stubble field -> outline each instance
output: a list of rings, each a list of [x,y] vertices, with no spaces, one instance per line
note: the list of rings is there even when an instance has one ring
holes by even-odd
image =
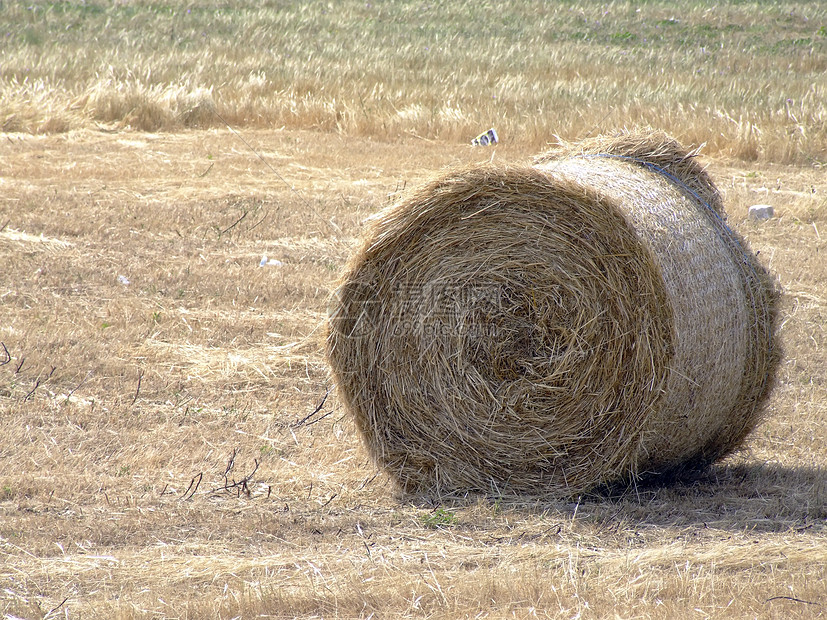
[[[120,66],[102,29],[99,54],[112,62],[112,91],[94,82],[94,57],[58,84],[44,72],[41,100],[8,86],[23,82],[22,61],[42,71],[70,41],[51,47],[21,5],[0,5],[21,36],[3,50],[0,154],[0,614],[17,618],[312,617],[810,618],[827,616],[827,336],[827,189],[824,97],[824,15],[805,4],[774,6],[751,20],[752,5],[725,5],[716,13],[688,4],[679,16],[656,2],[643,8],[576,3],[559,9],[606,15],[586,42],[576,41],[564,13],[545,15],[546,25],[559,23],[557,39],[535,39],[572,65],[586,45],[602,67],[560,72],[557,94],[521,86],[509,107],[490,107],[490,96],[468,95],[460,117],[436,113],[428,118],[398,112],[458,85],[439,81],[439,65],[427,87],[405,81],[419,69],[396,66],[398,83],[381,75],[400,60],[375,61],[373,79],[398,89],[371,107],[347,98],[352,82],[337,82],[308,70],[304,100],[318,115],[283,116],[285,90],[244,100],[244,89],[218,89],[200,121],[186,121],[152,83],[114,119],[79,104],[85,88],[117,94]],[[570,140],[624,126],[655,125],[690,145],[708,142],[702,158],[722,192],[730,221],[778,277],[784,293],[780,323],[785,356],[766,419],[741,452],[697,479],[662,488],[634,488],[610,497],[416,497],[399,495],[373,467],[331,385],[321,351],[329,294],[368,216],[445,166],[489,160],[526,161],[557,133]],[[658,85],[639,65],[628,90],[613,90],[617,108],[596,94],[579,116],[565,106],[562,89],[605,79],[607,66],[650,62],[647,28],[685,27],[686,50],[661,41],[663,58],[693,60],[700,37],[740,40],[757,61],[753,72],[734,60],[696,99],[743,121],[739,126],[681,103],[708,74],[675,78],[687,88],[651,90],[638,108],[633,86]],[[102,5],[36,4],[50,20],[65,20],[64,34],[108,18],[112,31],[166,16],[155,2]],[[519,6],[481,4],[480,12],[499,15],[508,36],[524,17]],[[466,142],[493,123],[504,139],[493,149],[472,149]],[[746,208],[756,202],[773,204],[777,216],[764,224],[746,220]],[[767,50],[748,47],[750,32],[776,23],[779,35],[765,39]],[[544,62],[535,57],[510,65],[524,85]],[[178,67],[192,81],[175,86],[194,93],[213,78]],[[377,16],[369,36],[397,26],[392,12]],[[318,26],[326,13],[276,12]],[[561,112],[553,121],[533,108],[534,95]],[[254,48],[231,60],[251,77]],[[137,43],[130,59],[153,65],[152,51]],[[312,64],[292,65],[286,56],[281,71],[291,80]],[[488,53],[469,33],[456,32],[481,59]],[[203,19],[221,9],[197,2],[191,9]],[[434,5],[450,31],[455,13]],[[413,46],[438,19],[409,34]],[[471,82],[486,75],[454,63]],[[346,24],[364,14],[345,3]],[[269,13],[237,4],[265,23]],[[761,90],[775,78],[788,92]],[[809,46],[772,44],[809,38]],[[245,106],[252,116],[228,114]]]

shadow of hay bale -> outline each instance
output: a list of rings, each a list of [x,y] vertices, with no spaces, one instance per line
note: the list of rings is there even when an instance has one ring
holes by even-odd
[[[373,458],[404,490],[416,492],[493,491],[571,495],[601,486],[704,467],[736,449],[759,421],[773,381],[779,354],[774,335],[777,294],[772,280],[740,238],[727,227],[718,191],[691,154],[664,134],[623,135],[559,147],[526,166],[481,166],[457,170],[431,182],[379,215],[347,269],[329,312],[328,358],[336,384]]]

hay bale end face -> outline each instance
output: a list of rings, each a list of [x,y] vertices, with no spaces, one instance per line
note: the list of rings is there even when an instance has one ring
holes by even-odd
[[[720,197],[708,176],[689,153],[663,134],[627,135],[561,147],[524,166],[480,166],[452,172],[429,183],[378,216],[347,269],[330,309],[327,355],[336,384],[373,458],[406,491],[477,491],[572,495],[603,485],[705,466],[736,449],[760,419],[779,357],[774,338],[776,294],[772,280],[740,238],[725,225]]]

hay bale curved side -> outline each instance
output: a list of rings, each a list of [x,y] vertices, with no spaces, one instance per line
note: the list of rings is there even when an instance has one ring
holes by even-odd
[[[670,377],[659,410],[648,420],[638,474],[668,475],[691,469],[700,469],[739,448],[746,437],[762,419],[782,352],[775,333],[779,296],[778,286],[742,237],[728,227],[719,191],[696,159],[697,151],[687,151],[665,133],[625,133],[557,147],[536,160],[538,167],[612,197],[654,256],[662,273],[675,316],[676,354],[670,364]],[[652,186],[662,187],[655,197]],[[699,323],[707,329],[698,333]],[[643,197],[640,188],[648,188]]]

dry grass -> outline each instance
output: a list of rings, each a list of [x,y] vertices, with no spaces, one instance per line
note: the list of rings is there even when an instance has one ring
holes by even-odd
[[[5,136],[1,143],[0,253],[5,266],[0,287],[0,338],[13,358],[0,368],[0,585],[1,613],[22,618],[67,617],[392,617],[536,616],[545,617],[817,617],[825,614],[826,451],[824,241],[827,219],[824,176],[805,169],[782,166],[731,167],[720,160],[711,167],[735,226],[780,277],[785,291],[781,320],[786,354],[768,421],[751,436],[747,450],[693,482],[662,488],[637,488],[616,497],[586,496],[574,501],[472,497],[439,504],[432,498],[399,497],[373,467],[335,393],[307,421],[329,388],[318,327],[325,316],[329,291],[365,218],[435,168],[490,159],[491,151],[410,141],[393,144],[304,132],[249,132],[244,135],[301,194],[297,197],[229,132],[209,131],[173,135],[76,133],[50,137]],[[747,205],[756,201],[775,203],[779,217],[762,225],[744,220]],[[533,150],[500,145],[497,158],[525,159]],[[257,267],[263,253],[285,266]]]
[[[182,8],[139,2],[0,3],[0,259],[0,518],[0,614],[17,618],[282,617],[711,617],[806,618],[826,616],[827,374],[825,363],[827,181],[812,161],[825,159],[823,7],[819,3],[698,5],[632,4],[467,5],[328,5],[193,2]],[[707,142],[710,168],[734,225],[782,281],[781,336],[786,353],[767,421],[751,435],[746,450],[692,483],[564,502],[472,496],[440,504],[432,498],[399,497],[374,469],[335,393],[312,415],[329,388],[320,329],[333,283],[362,230],[362,221],[435,169],[490,160],[493,151],[464,145],[494,122],[504,139],[494,158],[513,162],[536,153],[555,132],[571,139],[625,125],[656,125],[688,144]],[[242,134],[288,183],[282,182],[210,113],[211,107],[245,129]],[[746,207],[771,202],[779,216],[765,224],[745,221]],[[263,253],[284,266],[257,267]]]
[[[653,126],[667,130],[684,143],[708,142],[707,153],[753,160],[801,163],[827,160],[827,95],[823,78],[827,68],[827,14],[822,3],[794,2],[779,4],[728,2],[711,6],[696,1],[633,3],[564,2],[538,5],[521,2],[427,4],[400,1],[378,4],[350,0],[333,5],[298,2],[262,3],[237,0],[219,5],[201,0],[178,6],[149,0],[121,2],[6,2],[0,8],[2,47],[0,53],[0,129],[48,134],[88,126],[130,127],[150,131],[224,125],[215,112],[235,126],[306,128],[394,140],[406,134],[464,143],[493,124],[505,141],[541,147],[553,133],[572,139],[598,128]]]

